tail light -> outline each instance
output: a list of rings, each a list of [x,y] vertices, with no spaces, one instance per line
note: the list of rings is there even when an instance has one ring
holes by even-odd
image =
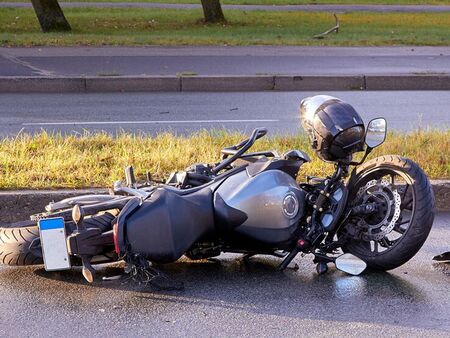
[[[113,236],[115,251],[119,256],[120,254],[120,250],[118,240],[118,223],[115,223],[113,226]]]

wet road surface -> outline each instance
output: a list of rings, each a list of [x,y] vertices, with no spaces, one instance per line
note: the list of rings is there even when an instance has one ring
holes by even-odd
[[[419,253],[407,264],[388,273],[371,273],[356,277],[347,275],[332,268],[326,275],[317,276],[310,256],[296,259],[300,269],[278,273],[274,270],[279,259],[262,256],[256,256],[246,263],[235,255],[223,255],[216,261],[191,262],[186,260],[165,266],[162,270],[177,280],[185,283],[185,291],[156,291],[148,288],[121,284],[117,282],[100,282],[94,285],[86,285],[79,271],[45,273],[42,267],[0,267],[0,332],[1,336],[160,336],[212,336],[216,337],[235,336],[354,336],[375,337],[386,336],[409,337],[448,337],[450,333],[450,267],[432,266],[431,257],[450,248],[450,213],[439,213],[429,238]],[[102,269],[101,275],[115,274],[117,269],[111,267]]]
[[[449,74],[450,47],[437,47],[406,46],[398,47],[343,47],[265,46],[230,47],[220,46],[168,47],[150,46],[148,47],[58,47],[0,48],[0,76],[76,76],[175,75],[179,74],[198,75],[266,75],[270,74],[281,75],[348,75],[439,74]]]

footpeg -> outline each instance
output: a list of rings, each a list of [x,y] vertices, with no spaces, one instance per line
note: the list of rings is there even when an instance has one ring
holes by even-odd
[[[72,211],[72,218],[77,228],[71,235],[67,237],[68,248],[69,254],[80,258],[82,262],[82,271],[83,275],[88,282],[91,283],[95,280],[96,271],[90,263],[93,257],[102,253],[105,246],[114,246],[114,239],[113,230],[102,232],[102,230],[98,228],[86,228],[84,221],[85,214],[82,207],[75,205]]]
[[[88,283],[93,283],[96,274],[95,270],[90,263],[92,256],[90,255],[84,254],[79,251],[80,247],[78,241],[78,237],[86,237],[91,231],[87,230],[84,224],[84,220],[85,214],[82,208],[78,204],[73,207],[72,212],[72,219],[76,225],[77,229],[75,233],[69,237],[68,241],[72,252],[76,247],[76,252],[72,253],[81,258],[82,262],[82,273],[84,277]],[[97,228],[96,231],[100,232]],[[94,230],[93,228],[88,230]]]
[[[72,218],[77,227],[78,232],[79,231],[81,231],[85,230],[84,221],[85,214],[83,209],[77,204],[73,207],[72,212]]]
[[[84,257],[81,257],[82,261],[82,265],[83,265],[82,269],[82,273],[84,277],[88,283],[93,283],[93,282],[95,278],[96,272],[95,270],[90,263],[90,258],[86,256],[82,256]]]

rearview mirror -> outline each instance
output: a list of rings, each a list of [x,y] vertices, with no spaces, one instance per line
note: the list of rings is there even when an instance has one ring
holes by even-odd
[[[357,257],[349,253],[345,253],[335,259],[335,264],[336,268],[342,271],[352,275],[358,275],[360,274],[366,269],[367,265],[364,261]]]
[[[377,118],[370,121],[367,127],[366,135],[365,140],[366,145],[370,148],[374,148],[380,145],[385,141],[386,135],[386,120],[383,118]]]

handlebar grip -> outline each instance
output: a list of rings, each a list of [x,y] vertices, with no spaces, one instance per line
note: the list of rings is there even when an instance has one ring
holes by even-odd
[[[266,135],[268,131],[267,128],[258,128],[256,129],[257,133],[256,139],[258,139]]]
[[[233,148],[229,147],[231,148],[225,148],[221,150],[221,153],[224,155],[232,155],[236,154],[237,150]]]

